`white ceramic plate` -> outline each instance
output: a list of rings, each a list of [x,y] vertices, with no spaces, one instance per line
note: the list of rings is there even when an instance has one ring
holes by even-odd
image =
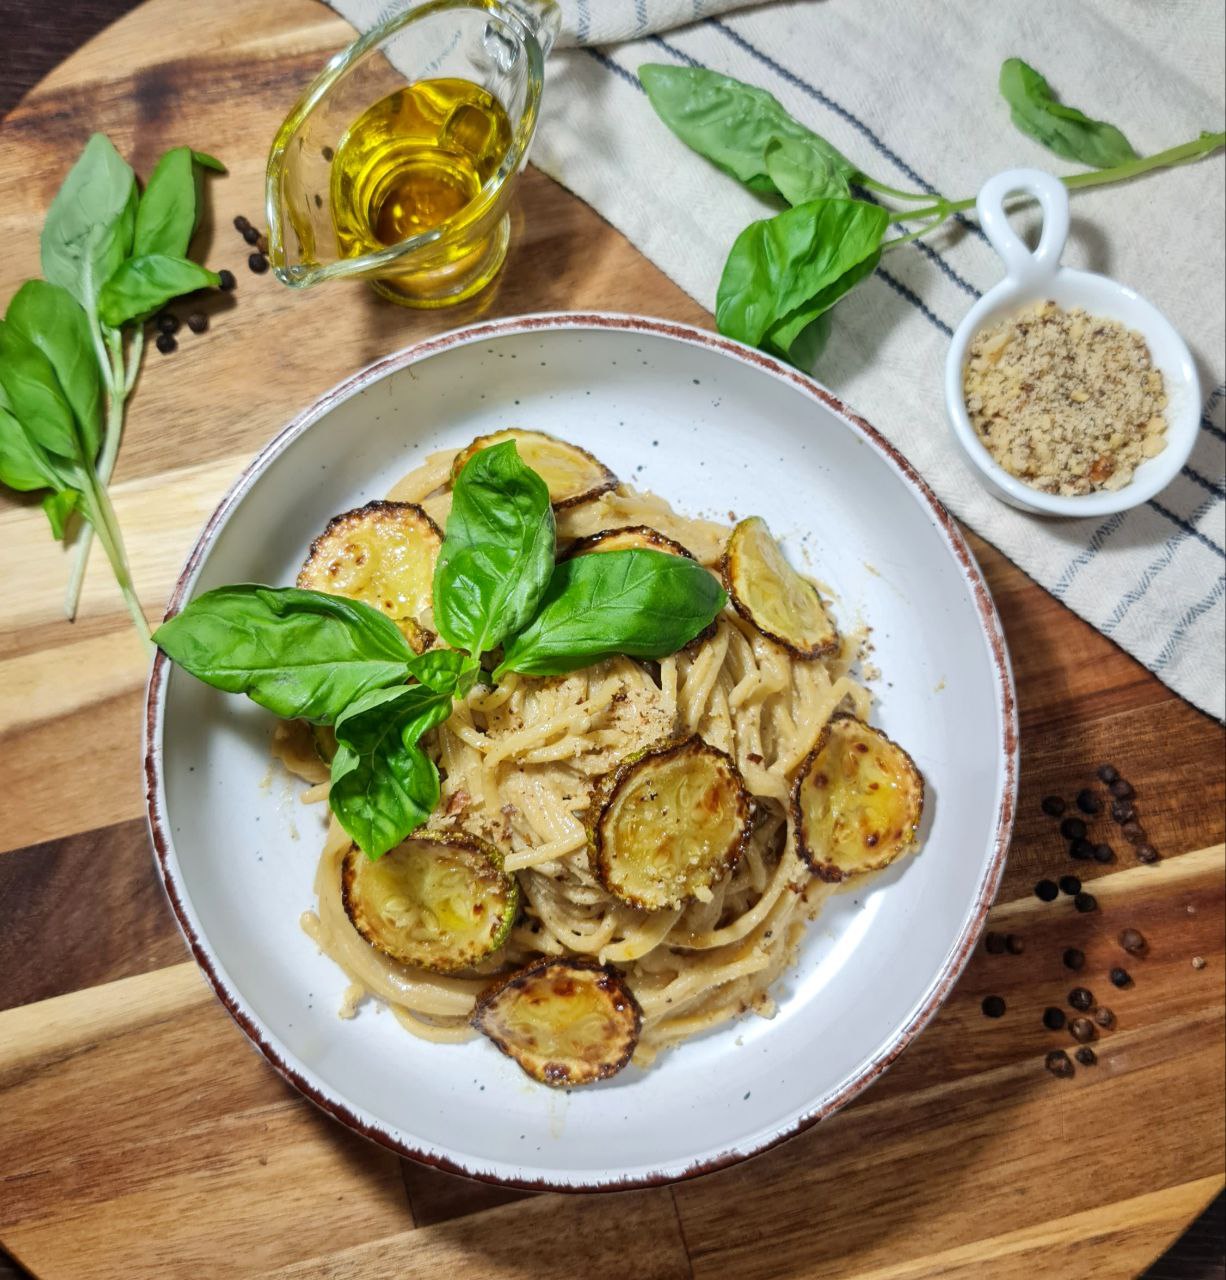
[[[763,513],[796,558],[834,588],[842,622],[869,621],[882,674],[875,721],[909,749],[928,781],[923,850],[860,889],[837,896],[810,931],[797,968],[780,983],[778,1015],[770,1022],[750,1015],[600,1085],[563,1094],[535,1084],[483,1039],[455,1047],[420,1043],[368,1001],[353,1022],[336,1017],[345,979],[298,928],[311,894],[323,820],[268,763],[272,718],[247,701],[213,691],[157,658],[148,693],[147,766],[150,827],[167,893],[196,956],[226,1007],[275,1068],[327,1112],[398,1152],[482,1179],[561,1189],[635,1186],[700,1173],[762,1150],[840,1107],[878,1076],[936,1011],[969,956],[999,881],[1014,808],[1017,738],[1011,673],[997,618],[978,568],[947,513],[893,448],[810,379],[738,344],[678,325],[621,316],[553,315],[479,324],[391,356],[338,387],[288,427],[253,462],[206,525],[172,597],[172,612],[198,592],[237,580],[291,583],[311,540],[333,514],[379,496],[429,452],[511,424],[540,428],[588,447],[629,482],[658,491],[690,514]]]

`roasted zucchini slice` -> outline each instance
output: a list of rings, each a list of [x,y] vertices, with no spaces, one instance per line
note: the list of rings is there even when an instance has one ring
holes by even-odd
[[[731,870],[740,857],[751,826],[749,795],[733,759],[695,735],[686,740],[657,746],[629,758],[601,782],[589,832],[589,848],[596,873],[608,891],[634,906],[651,910],[674,908],[697,896]]]
[[[520,459],[546,482],[553,508],[558,509],[572,507],[595,498],[617,486],[619,482],[615,474],[584,449],[541,432],[517,429],[507,429],[479,437],[457,455],[452,468],[453,483],[471,457],[477,452],[508,440],[515,439]]]
[[[799,850],[814,872],[825,881],[837,882],[861,873],[881,869],[914,846],[923,809],[924,787],[922,776],[908,754],[885,735],[850,715],[838,714],[826,725],[794,782],[792,797],[793,816]]]
[[[330,765],[337,750],[337,740],[333,727],[325,725],[308,725],[310,735],[316,754],[323,763]]]
[[[514,1059],[529,1076],[542,1083],[557,1087],[587,1084],[615,1075],[630,1061],[641,1031],[641,1010],[615,968],[582,959],[545,957],[497,982],[480,995],[470,1022],[503,1052]]]
[[[755,516],[737,523],[730,537],[721,569],[732,604],[740,614],[766,636],[780,644],[800,659],[811,659],[838,650],[839,636],[816,588],[791,567],[763,519]]]
[[[492,846],[464,832],[419,831],[380,858],[372,861],[354,845],[342,864],[342,898],[345,911],[356,929],[372,946],[402,963],[445,973],[459,971],[474,965],[504,943],[519,909],[517,880],[503,871],[501,854]]]
[[[603,530],[579,539],[570,546],[563,558],[568,559],[593,553],[633,549],[655,550],[668,554],[691,559],[695,558],[690,551],[679,543],[649,526],[640,525],[619,527]]]
[[[424,510],[415,504],[375,500],[362,507],[334,517],[315,541],[297,579],[297,586],[358,600],[382,611],[398,624],[416,652],[424,652],[434,639],[417,619],[431,607],[434,567],[443,534]]]

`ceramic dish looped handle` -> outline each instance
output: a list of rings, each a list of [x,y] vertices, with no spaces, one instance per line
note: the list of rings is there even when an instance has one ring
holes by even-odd
[[[1056,273],[1069,231],[1069,203],[1067,189],[1057,178],[1043,171],[1032,169],[1014,169],[1000,173],[986,182],[980,191],[976,203],[980,222],[990,242],[1003,261],[1009,277],[1020,284],[1033,284]],[[1003,205],[1007,197],[1017,192],[1032,195],[1041,206],[1043,217],[1042,233],[1036,250],[1032,253],[1010,225]]]

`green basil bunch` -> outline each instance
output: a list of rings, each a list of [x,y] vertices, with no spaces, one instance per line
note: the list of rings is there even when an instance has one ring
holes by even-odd
[[[717,292],[716,319],[720,332],[809,368],[824,346],[831,327],[830,308],[875,270],[882,254],[934,231],[955,214],[975,208],[975,197],[953,200],[928,192],[904,192],[872,178],[816,133],[792,118],[775,98],[763,90],[703,68],[648,64],[639,67],[639,77],[656,114],[692,149],[757,193],[781,199],[792,207],[748,226],[732,245]],[[1106,184],[1197,159],[1224,146],[1226,133],[1202,134],[1192,141],[1148,157],[1139,157],[1120,129],[1060,103],[1044,77],[1019,59],[1008,59],[1001,68],[1000,89],[1017,128],[1061,156],[1093,167],[1093,171],[1063,178],[1071,190]],[[921,224],[887,241],[891,222]]]
[[[559,675],[617,654],[656,659],[675,652],[708,626],[727,601],[715,577],[692,560],[646,550],[608,552],[556,563],[555,524],[546,484],[519,457],[514,440],[475,453],[455,482],[452,507],[436,566],[433,592],[435,625],[450,647],[416,655],[394,622],[364,603],[312,591],[240,583],[206,592],[158,629],[153,640],[174,662],[208,685],[246,696],[279,716],[333,726],[338,745],[331,767],[330,806],[347,833],[370,857],[380,857],[425,822],[439,801],[440,784],[436,766],[419,744],[421,736],[449,718],[454,698],[464,698],[478,679],[500,680],[507,672]],[[488,675],[482,658],[500,648],[501,660]]]
[[[0,327],[0,483],[22,492],[44,492],[43,504],[56,539],[66,538],[74,511],[84,518],[66,601],[67,617],[74,616],[93,532],[101,541],[138,631],[148,643],[148,628],[133,589],[121,535],[107,489],[122,434],[125,401],[135,382],[143,345],[143,321],[175,297],[218,284],[219,277],[186,257],[202,208],[201,170],[225,171],[215,158],[181,146],[162,155],[142,193],[131,169],[104,134],[92,135],[50,206],[41,236],[42,279],[25,282],[10,302]]]

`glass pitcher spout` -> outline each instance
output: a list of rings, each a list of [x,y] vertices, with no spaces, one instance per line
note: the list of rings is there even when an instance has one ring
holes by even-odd
[[[434,0],[394,15],[333,58],[286,119],[274,140],[265,180],[270,262],[279,281],[299,289],[337,278],[365,278],[391,300],[417,307],[443,307],[470,297],[493,279],[505,258],[509,234],[508,206],[515,179],[525,164],[539,112],[544,60],[556,37],[561,17],[555,0]]]

